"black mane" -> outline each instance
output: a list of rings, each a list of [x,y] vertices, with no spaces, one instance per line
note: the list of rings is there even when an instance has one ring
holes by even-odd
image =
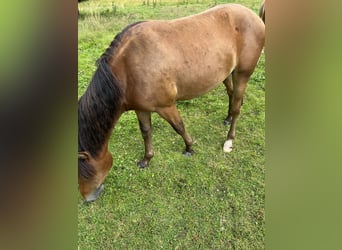
[[[87,89],[78,102],[78,152],[87,151],[93,157],[97,157],[100,150],[103,146],[110,130],[112,128],[115,117],[119,115],[122,97],[122,91],[118,84],[118,80],[112,72],[108,62],[122,38],[130,28],[141,22],[137,22],[126,27],[123,31],[116,35],[114,39],[106,50],[96,62],[97,68]],[[79,159],[79,176],[81,176],[88,179],[94,175],[94,170],[92,166]]]
[[[102,55],[97,61],[97,65],[101,60],[106,60],[112,56],[114,50],[118,45],[122,39],[125,34],[126,36],[127,31],[134,26],[135,26],[141,23],[146,22],[144,21],[140,21],[131,24],[127,26],[119,33],[115,36],[113,41],[112,41],[110,45],[105,51]]]

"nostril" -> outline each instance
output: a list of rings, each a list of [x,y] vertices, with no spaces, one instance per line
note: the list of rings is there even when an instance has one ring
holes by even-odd
[[[94,201],[99,197],[102,192],[104,188],[104,186],[102,183],[93,193],[87,196],[85,200],[87,201],[85,202],[90,202]]]

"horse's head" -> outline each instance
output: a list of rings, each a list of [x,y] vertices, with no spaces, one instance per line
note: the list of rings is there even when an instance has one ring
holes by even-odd
[[[109,171],[112,165],[113,160],[111,155],[108,150],[106,150],[99,154],[96,158],[91,156],[89,152],[83,151],[78,153],[78,180],[79,190],[84,199],[88,202],[94,201],[98,198],[101,193],[103,189],[103,183],[108,174]]]

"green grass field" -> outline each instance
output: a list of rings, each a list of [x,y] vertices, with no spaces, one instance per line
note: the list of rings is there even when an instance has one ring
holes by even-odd
[[[233,153],[226,154],[221,150],[229,128],[222,124],[227,112],[228,98],[223,84],[213,91],[199,98],[178,103],[178,107],[189,133],[195,141],[194,146],[195,154],[188,158],[181,154],[184,148],[183,140],[165,121],[154,113],[152,117],[155,156],[147,169],[141,170],[136,167],[136,163],[143,156],[144,150],[143,143],[135,113],[129,112],[123,114],[115,128],[110,141],[110,150],[113,156],[113,166],[105,182],[105,190],[98,200],[89,204],[84,204],[80,196],[78,204],[78,249],[265,249],[265,76],[265,58],[263,54],[254,73],[249,82],[237,126],[236,137]],[[85,1],[79,4],[79,16],[78,81],[79,97],[83,94],[95,69],[95,61],[109,45],[115,35],[127,25],[138,20],[153,19],[171,19],[197,13],[223,1],[210,1],[200,0],[168,1],[158,0],[156,4],[133,0],[121,1],[98,1]],[[253,0],[236,1],[241,3],[257,12],[261,1]]]

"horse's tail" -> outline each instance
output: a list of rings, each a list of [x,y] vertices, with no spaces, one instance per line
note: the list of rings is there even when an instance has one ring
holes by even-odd
[[[265,26],[265,1],[267,0],[263,0],[259,10],[259,17],[260,17],[264,24]],[[264,42],[264,47],[263,52],[265,52],[265,39]]]
[[[259,10],[259,16],[263,21],[265,24],[265,0],[263,0],[263,1]]]

